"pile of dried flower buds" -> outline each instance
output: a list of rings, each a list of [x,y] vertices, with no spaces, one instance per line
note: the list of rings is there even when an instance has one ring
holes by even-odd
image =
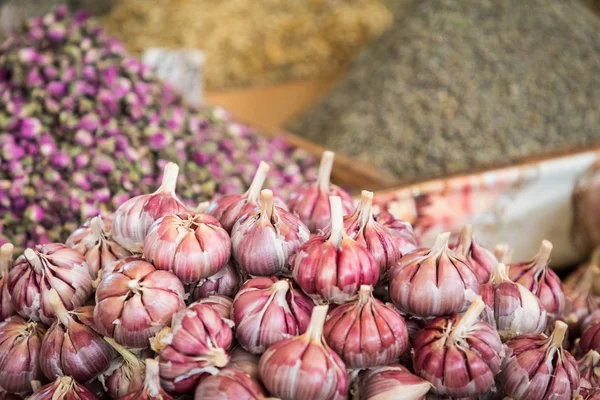
[[[530,261],[511,262],[506,245],[489,250],[475,240],[469,225],[450,243],[450,233],[440,234],[432,248],[419,248],[409,224],[374,215],[373,193],[364,191],[356,206],[348,194],[328,181],[334,154],[325,151],[317,179],[291,188],[289,197],[263,187],[270,166],[261,162],[246,193],[220,196],[191,210],[176,196],[177,164],[166,164],[162,185],[153,193],[135,196],[123,203],[110,218],[95,217],[73,232],[66,243],[41,244],[27,249],[14,261],[12,244],[0,247],[0,396],[24,396],[31,399],[162,399],[183,398],[232,400],[278,398],[286,400],[379,399],[501,399],[507,396],[515,400],[598,399],[600,392],[600,307],[594,285],[600,275],[600,250],[564,284],[549,267],[552,245],[546,240]]]
[[[184,173],[179,178],[181,198],[195,201],[208,200],[215,194],[238,193],[249,184],[248,178],[263,159],[273,167],[269,185],[281,192],[285,186],[299,184],[316,170],[315,158],[281,138],[269,139],[236,122],[221,108],[194,109],[185,104],[180,96],[153,75],[150,68],[128,54],[121,44],[104,33],[100,27],[80,13],[70,16],[64,6],[42,17],[32,19],[0,46],[0,216],[0,244],[10,240],[21,253],[24,247],[64,240],[77,224],[101,213],[110,213],[128,198],[149,192],[161,178],[162,170],[168,161],[176,161]]]

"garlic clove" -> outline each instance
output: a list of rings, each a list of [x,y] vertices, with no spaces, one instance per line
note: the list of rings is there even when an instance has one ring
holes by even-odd
[[[221,317],[228,322],[230,322],[232,327],[233,327],[232,315],[233,299],[225,296],[218,295],[214,295],[199,300],[195,303],[201,304],[205,304],[211,306],[214,310],[218,312]]]
[[[194,398],[197,400],[262,400],[266,398],[266,392],[260,383],[255,379],[240,370],[233,368],[225,368],[215,375],[209,376],[202,380],[196,388]]]
[[[432,387],[431,383],[413,374],[406,368],[398,364],[389,364],[391,365],[377,367],[361,371],[358,377],[358,397],[362,400],[392,399],[397,400],[424,400],[426,395]]]
[[[454,250],[456,253],[462,255],[471,265],[478,278],[479,283],[482,284],[488,282],[494,268],[499,262],[493,252],[487,249],[476,242],[473,236],[471,225],[466,225],[461,229],[457,244]]]
[[[589,350],[578,362],[578,367],[580,374],[580,387],[589,389],[596,388],[600,388],[600,353],[593,350]]]
[[[11,316],[17,314],[8,288],[8,276],[13,264],[13,254],[14,246],[10,243],[4,243],[0,248],[0,323]]]
[[[101,376],[101,380],[106,391],[111,398],[120,398],[129,393],[138,391],[144,386],[145,368],[145,361],[110,338],[104,337],[105,341],[118,352],[121,357],[116,362],[114,366],[107,371]]]
[[[53,382],[41,387],[32,394],[27,400],[59,400],[57,399],[66,400],[95,400],[98,398],[90,390],[76,382],[72,377],[66,376],[61,376]]]
[[[175,398],[166,393],[161,386],[159,375],[159,362],[151,358],[145,359],[146,369],[143,387],[120,398],[120,400],[174,400]]]
[[[233,298],[238,291],[242,283],[242,279],[240,274],[231,261],[228,261],[217,273],[194,284],[189,289],[189,301],[194,301],[214,295],[221,295]]]
[[[584,319],[592,312],[600,308],[600,304],[592,292],[595,280],[600,278],[600,268],[595,265],[590,265],[581,278],[576,284],[565,286],[565,292],[566,302],[563,319],[569,326],[569,332],[573,335],[578,335],[581,329],[581,325]]]
[[[228,367],[240,369],[253,378],[257,380],[259,376],[258,365],[260,359],[260,355],[253,354],[247,351],[240,346],[238,346],[231,350],[231,356],[229,364],[227,365]]]
[[[591,350],[600,351],[600,321],[595,323],[591,323],[586,325],[580,338],[579,342],[579,346],[581,349],[581,351],[585,353]]]

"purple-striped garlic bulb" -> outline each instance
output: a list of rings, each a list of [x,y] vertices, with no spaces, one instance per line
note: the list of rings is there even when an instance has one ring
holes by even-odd
[[[244,349],[240,345],[231,350],[230,355],[230,361],[227,367],[240,369],[253,378],[258,379],[259,377],[258,364],[260,359],[260,355],[250,353]]]
[[[398,360],[401,354],[409,348],[409,341],[407,329],[404,319],[392,305],[387,305],[372,296],[372,286],[362,285],[357,298],[337,307],[330,311],[323,332],[324,339],[328,344],[342,359],[348,368],[365,368],[386,365]]]
[[[143,253],[146,259],[158,269],[173,272],[184,284],[191,284],[216,274],[225,264],[229,260],[231,252],[231,244],[229,236],[214,217],[206,214],[197,214],[187,211],[174,214],[166,215],[155,221],[150,228],[144,241]]]
[[[565,293],[566,303],[563,319],[569,326],[569,332],[573,335],[577,336],[581,330],[581,325],[584,319],[594,311],[600,308],[600,304],[592,292],[594,283],[598,279],[600,279],[600,268],[595,265],[590,265],[585,271],[580,280],[572,285],[565,285]]]
[[[105,220],[98,216],[87,221],[79,228],[70,235],[65,244],[74,249],[83,255],[89,268],[92,279],[96,280],[99,276],[100,272],[118,260],[125,258],[131,255],[129,251],[112,239],[110,231],[112,224],[111,219]]]
[[[441,233],[437,238],[433,247],[418,250],[401,258],[391,269],[389,287],[391,300],[401,312],[422,317],[431,317],[447,315],[465,311],[472,296],[478,293],[478,281],[477,276],[468,261],[448,248],[449,233]]]
[[[159,353],[161,385],[168,391],[174,393],[185,393],[193,389],[202,376],[218,373],[218,368],[225,367],[229,361],[228,350],[232,344],[233,334],[229,325],[215,309],[208,304],[194,303],[173,316],[173,320],[170,332],[156,337],[153,344],[153,349]]]
[[[362,400],[381,400],[385,399],[404,400],[424,400],[426,395],[432,387],[431,383],[413,374],[405,367],[399,364],[391,364],[361,371],[358,376],[357,385],[358,392],[354,395]]]
[[[140,358],[124,347],[120,345],[113,339],[105,336],[104,339],[115,351],[119,353],[120,358],[116,360],[116,366],[110,368],[104,376],[100,376],[106,391],[111,398],[117,399],[129,393],[138,391],[144,386],[145,368],[145,361]]]
[[[192,302],[204,298],[214,295],[220,295],[230,297],[234,297],[242,283],[242,279],[239,272],[230,260],[215,274],[207,278],[200,280],[197,284],[192,284],[189,290],[189,298]]]
[[[345,215],[350,214],[354,208],[354,203],[349,193],[343,189],[331,183],[330,178],[334,160],[335,153],[329,151],[325,151],[322,156],[316,181],[306,183],[291,194],[288,203],[292,212],[298,215],[311,232],[315,233],[326,228],[329,224],[332,218],[332,213],[329,199],[332,195],[341,198],[342,213]]]
[[[135,392],[127,393],[129,394],[123,396],[118,400],[175,400],[175,397],[171,396],[162,389],[160,379],[160,366],[158,361],[149,357],[145,362],[146,366],[144,382],[143,386]]]
[[[54,381],[46,385],[41,387],[28,397],[28,400],[97,400],[98,398],[95,394],[84,386],[78,383],[76,380],[69,376],[61,376]]]
[[[253,276],[267,276],[283,274],[289,275],[289,258],[309,239],[310,233],[308,229],[297,216],[273,205],[273,194],[271,190],[266,189],[261,191],[260,198],[260,207],[239,219],[232,229],[231,236],[232,255],[240,269],[243,273]]]
[[[269,347],[282,340],[304,333],[307,329],[314,304],[311,299],[294,286],[292,281],[285,278],[269,277],[258,277],[246,281],[236,296],[233,303],[233,318],[236,329],[236,338],[242,347],[253,354],[261,354]]]
[[[181,212],[186,211],[186,207],[177,196],[175,192],[179,168],[175,163],[169,162],[165,167],[161,185],[154,193],[137,196],[130,199],[125,202],[115,211],[112,229],[113,239],[118,242],[121,246],[133,253],[141,253],[143,249],[144,240],[152,224],[158,219],[168,214],[175,214]]]
[[[24,317],[50,325],[54,319],[54,308],[50,305],[48,294],[51,289],[56,289],[66,309],[71,310],[84,304],[92,294],[93,290],[92,279],[85,259],[80,253],[62,244],[52,243],[26,249],[22,255],[18,257],[13,267],[9,273],[8,284],[9,291],[16,311]]]
[[[32,391],[31,381],[43,380],[43,374],[39,364],[41,343],[46,330],[42,324],[32,321],[28,321],[19,316],[15,315],[0,323],[0,386],[8,392],[17,393],[27,393]]]
[[[553,332],[549,337],[544,334],[530,334],[518,336],[506,343],[506,355],[497,379],[506,396],[510,396],[516,400],[570,399],[577,394],[580,383],[580,377],[576,360],[567,350],[563,349],[562,343],[567,333],[568,326],[561,321],[556,321]]]
[[[10,243],[4,243],[0,248],[0,323],[11,316],[17,314],[9,291],[8,278],[9,273],[13,265],[13,254],[14,246]]]
[[[547,322],[547,314],[539,299],[523,286],[510,280],[508,276],[508,267],[500,262],[495,268],[488,283],[480,286],[479,292],[486,306],[481,316],[482,320],[496,326],[499,334],[503,341],[509,340],[516,336],[524,334],[538,334],[544,332]]]
[[[297,400],[341,400],[347,397],[349,377],[344,364],[340,357],[329,347],[323,337],[323,328],[327,315],[328,305],[314,306],[308,328],[304,334],[283,340],[270,347],[262,356],[259,363],[259,372],[262,382],[271,394],[284,400],[292,399]]]
[[[415,235],[411,223],[395,217],[395,216],[383,208],[379,213],[374,216],[375,220],[391,232],[395,239],[397,247],[403,256],[413,251],[418,249],[420,245],[419,240]]]
[[[494,268],[499,262],[493,252],[482,246],[474,239],[471,225],[466,225],[461,229],[457,244],[454,250],[456,253],[462,255],[471,265],[478,278],[479,283],[483,284],[489,281],[492,272]]]
[[[82,322],[83,320],[92,321],[93,306],[81,307],[71,311],[66,310],[56,291],[52,289],[49,293],[49,301],[57,318],[45,334],[40,351],[40,366],[44,374],[48,379],[53,380],[60,376],[71,376],[79,382],[86,382],[96,377],[108,369],[114,354],[111,346],[94,330]]]
[[[331,228],[328,234],[316,236],[302,245],[291,261],[293,277],[303,291],[314,300],[320,302],[330,302],[341,304],[354,297],[358,292],[361,285],[368,285],[375,286],[379,278],[379,267],[376,260],[365,246],[347,235],[343,227],[343,211],[341,198],[333,195],[330,199],[331,205]]]
[[[197,300],[196,303],[201,304],[205,304],[210,306],[221,315],[221,317],[229,323],[233,328],[232,313],[233,303],[233,299],[226,296],[218,295],[213,295],[208,297]]]
[[[225,368],[217,374],[209,376],[201,380],[195,390],[194,400],[264,400],[268,397],[261,384],[255,379],[241,370],[234,368]]]
[[[94,319],[96,327],[101,334],[111,337],[118,343],[127,347],[136,348],[145,348],[149,346],[149,339],[171,322],[172,315],[185,306],[184,301],[185,292],[183,285],[175,275],[167,271],[159,271],[151,264],[145,261],[134,259],[103,278],[96,291],[96,305],[94,309]]]
[[[580,387],[589,389],[596,388],[600,388],[600,354],[594,350],[590,350],[577,362],[580,375]]]
[[[561,281],[557,274],[549,268],[550,256],[553,247],[550,241],[543,240],[539,250],[532,260],[528,261],[510,264],[509,276],[512,281],[522,284],[540,299],[547,312],[549,320],[553,320],[561,316],[564,310],[565,304],[565,296],[563,286]]]
[[[478,321],[479,317],[485,306],[481,297],[477,296],[463,315],[454,314],[450,317],[439,317],[428,323],[414,341],[414,369],[416,374],[432,383],[434,392],[439,395],[446,395],[454,397],[466,397],[484,394],[494,385],[494,378],[499,371],[504,353],[503,346],[497,331],[493,326],[484,322]]]

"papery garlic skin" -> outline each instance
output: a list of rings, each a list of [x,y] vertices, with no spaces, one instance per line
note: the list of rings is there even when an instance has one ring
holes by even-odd
[[[227,367],[240,369],[253,378],[257,380],[259,376],[258,365],[260,359],[260,355],[253,354],[247,351],[240,346],[238,346],[231,350],[230,354],[231,356],[230,361]]]
[[[262,382],[271,394],[283,400],[340,400],[346,398],[348,389],[348,375],[344,363],[340,358],[326,343],[322,335],[323,327],[327,314],[328,305],[314,307],[309,326],[304,334],[281,341],[268,348],[261,358],[259,364],[259,371]]]
[[[543,240],[539,250],[532,260],[523,262],[509,264],[509,277],[513,281],[523,285],[539,298],[546,311],[550,320],[554,320],[562,315],[565,305],[565,296],[563,286],[561,281],[557,274],[549,268],[550,256],[553,246],[549,241]]]
[[[318,302],[330,302],[341,304],[354,297],[358,292],[361,285],[368,285],[375,286],[379,279],[379,266],[367,247],[352,239],[344,232],[341,201],[339,197],[331,196],[332,221],[330,233],[320,236],[316,236],[301,246],[290,262],[294,279],[305,293],[314,300]]]
[[[54,313],[48,301],[48,294],[51,289],[56,289],[66,309],[71,310],[84,304],[92,294],[93,288],[92,281],[87,264],[83,256],[76,251],[62,244],[56,243],[39,245],[32,249],[26,249],[23,255],[19,256],[9,274],[8,287],[13,303],[18,314],[26,318],[50,324],[54,321]]]
[[[97,400],[96,395],[84,386],[76,382],[72,377],[67,376],[63,376],[58,378],[53,382],[41,387],[28,397],[28,400]]]
[[[472,266],[478,278],[479,283],[483,284],[489,281],[492,271],[499,261],[496,257],[493,252],[487,249],[474,240],[471,225],[466,225],[461,230],[458,241],[454,250],[458,254],[462,255]]]
[[[197,283],[192,285],[189,290],[189,300],[194,301],[214,295],[220,295],[233,298],[238,291],[242,283],[241,275],[230,260],[214,275],[201,280]]]
[[[267,396],[265,390],[259,382],[247,374],[240,370],[233,368],[225,368],[215,375],[209,376],[203,379],[198,385],[195,390],[194,400],[264,400]]]
[[[93,280],[97,279],[99,272],[118,260],[128,257],[131,253],[111,238],[110,229],[112,225],[112,220],[95,217],[86,222],[69,236],[65,243],[68,246],[74,249],[84,256],[90,271]]]
[[[210,306],[221,315],[222,319],[231,321],[231,325],[233,327],[232,315],[233,299],[225,296],[218,295],[214,295],[206,298],[200,299],[194,303],[201,304],[205,304]]]
[[[545,400],[550,399],[563,400],[569,400],[576,395],[579,388],[580,378],[576,362],[572,355],[561,346],[567,331],[567,325],[560,321],[556,321],[554,330],[551,336],[531,334],[519,336],[506,343],[506,356],[503,362],[501,370],[497,378],[504,393],[516,400]]]
[[[10,294],[8,288],[8,278],[9,272],[13,265],[13,254],[14,246],[9,243],[4,243],[0,248],[0,323],[11,316],[17,314]]]
[[[161,342],[152,346],[159,351],[161,385],[168,391],[174,393],[185,393],[193,389],[201,377],[205,374],[216,374],[219,368],[225,367],[229,360],[228,350],[233,342],[233,334],[229,325],[214,308],[207,304],[193,303],[185,309],[179,311],[173,318],[171,332],[158,340]]]
[[[584,329],[582,334],[580,338],[579,345],[583,353],[587,352],[591,350],[595,350],[600,352],[600,322],[592,324],[588,324]]]
[[[270,190],[266,189],[261,192],[261,206],[237,221],[232,230],[231,235],[232,254],[242,272],[254,276],[266,276],[282,274],[289,275],[289,265],[288,261],[291,255],[295,253],[302,244],[309,240],[310,234],[308,229],[297,216],[273,205],[273,194]]]
[[[600,400],[600,388],[594,388],[590,389],[582,388],[581,387],[579,395],[573,398],[573,400]]]
[[[448,318],[442,317],[437,318],[428,323],[423,330],[415,339],[413,348],[414,356],[413,360],[415,373],[433,384],[435,393],[439,395],[447,395],[455,397],[464,397],[481,395],[488,391],[494,384],[494,377],[499,371],[504,354],[503,345],[497,332],[493,326],[484,322],[477,321],[485,306],[481,298],[477,296],[465,314],[461,315],[456,314]]]
[[[316,182],[309,182],[303,185],[291,194],[288,202],[291,212],[296,214],[309,229],[311,232],[315,233],[326,228],[330,223],[332,216],[330,207],[329,196],[335,196],[340,197],[341,201],[342,211],[344,215],[350,214],[354,208],[353,201],[349,193],[337,186],[330,183],[330,177],[333,165],[335,153],[329,151],[325,151],[322,156]]]
[[[359,399],[364,400],[382,400],[386,399],[403,400],[424,400],[426,395],[432,387],[431,383],[413,374],[406,368],[399,364],[390,364],[361,371],[358,378]]]
[[[77,381],[86,382],[96,377],[108,369],[114,354],[112,348],[99,334],[79,320],[78,315],[88,320],[92,319],[93,310],[92,306],[78,308],[70,312],[65,309],[56,291],[52,289],[49,294],[49,300],[54,309],[57,318],[47,331],[42,342],[40,352],[40,366],[44,375],[52,381],[60,376],[71,376]]]
[[[580,375],[580,387],[589,389],[596,388],[600,388],[600,353],[594,350],[590,350],[577,362]]]
[[[143,250],[143,244],[147,233],[153,223],[158,219],[167,214],[174,214],[188,210],[175,194],[175,190],[179,168],[176,164],[171,162],[166,165],[163,173],[163,177],[161,185],[154,193],[137,196],[126,201],[115,211],[113,222],[113,239],[123,247],[133,253],[141,253]]]
[[[467,308],[472,295],[477,294],[479,286],[477,276],[468,262],[463,258],[448,248],[449,233],[443,233],[438,236],[434,245],[431,249],[420,249],[403,257],[390,269],[390,280],[389,284],[390,296],[395,306],[404,313],[422,317],[433,317],[462,312]]]
[[[372,296],[372,286],[363,285],[360,289],[358,298],[335,308],[329,314],[323,332],[324,339],[328,344],[342,359],[348,368],[366,368],[385,365],[389,364],[399,359],[400,355],[406,351],[409,345],[408,333],[404,319],[394,307],[383,303]]]
[[[146,367],[144,383],[143,387],[137,391],[133,392],[121,397],[120,400],[175,400],[175,397],[171,396],[162,389],[159,376],[159,361],[150,358],[145,360]]]
[[[32,391],[31,381],[43,379],[43,375],[39,365],[41,342],[46,330],[45,326],[33,321],[27,321],[21,317],[14,315],[0,323],[0,387],[10,392],[17,393],[26,393]]]
[[[120,398],[126,394],[140,390],[144,386],[145,368],[145,361],[114,341],[112,338],[104,337],[105,341],[108,343],[120,354],[121,358],[115,362],[119,363],[108,371],[102,378],[103,385],[111,398]]]
[[[229,236],[214,217],[204,214],[196,214],[188,211],[175,214],[167,215],[155,221],[150,228],[144,241],[143,253],[146,259],[158,269],[172,272],[185,284],[194,283],[211,276],[218,272],[229,259],[231,252],[231,244]]]
[[[173,314],[184,307],[184,298],[185,294],[183,284],[174,274],[166,271],[159,271],[150,263],[139,260],[134,260],[127,263],[117,270],[103,277],[96,291],[96,306],[94,310],[94,318],[96,327],[101,334],[111,337],[119,344],[133,348],[144,348],[149,346],[149,339],[170,323]]]
[[[234,299],[233,308],[233,318],[236,329],[236,338],[242,347],[253,354],[262,354],[267,348],[284,339],[304,333],[308,326],[313,306],[312,300],[294,286],[293,282],[284,278],[280,279],[276,277],[259,277],[246,281]]]

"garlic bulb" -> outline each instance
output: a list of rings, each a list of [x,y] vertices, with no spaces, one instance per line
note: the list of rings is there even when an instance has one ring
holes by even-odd
[[[550,255],[553,247],[549,241],[543,240],[540,249],[536,255],[532,260],[524,262],[510,264],[509,277],[513,281],[523,285],[539,298],[547,312],[549,320],[553,320],[561,316],[564,310],[565,304],[565,298],[563,286],[561,281],[554,271],[549,268]]]
[[[415,340],[414,345],[414,369],[416,374],[432,383],[436,394],[457,397],[477,396],[486,393],[493,385],[495,376],[499,371],[503,356],[503,346],[499,336],[494,327],[478,319],[485,306],[481,297],[477,296],[468,309],[465,314],[448,317],[440,317],[429,322]]]
[[[68,246],[76,250],[84,256],[90,271],[93,280],[97,279],[99,272],[118,260],[128,257],[131,253],[113,240],[110,234],[110,229],[111,223],[109,219],[108,228],[105,220],[99,217],[95,217],[90,220],[86,221],[83,225],[71,234],[65,243]]]
[[[14,246],[9,243],[5,243],[0,248],[0,323],[16,313],[8,288],[8,276],[13,264],[13,252]]]
[[[385,399],[404,400],[424,400],[426,395],[432,387],[431,383],[413,374],[403,366],[398,364],[390,364],[361,371],[358,377],[358,398],[362,400],[381,400]]]
[[[266,189],[261,192],[260,198],[261,202],[260,207],[239,219],[232,229],[231,236],[232,254],[242,272],[254,276],[267,276],[281,274],[289,274],[289,257],[297,251],[299,247],[309,239],[310,233],[308,229],[297,216],[273,205],[273,194],[270,190]]]
[[[143,243],[147,233],[153,223],[158,219],[166,215],[186,211],[186,207],[176,195],[175,191],[179,169],[176,163],[169,162],[165,167],[161,185],[154,193],[137,196],[130,199],[123,203],[115,212],[113,222],[113,239],[123,247],[133,253],[141,253],[143,249]]]
[[[449,233],[443,233],[437,236],[434,246],[430,249],[420,249],[403,257],[391,268],[389,287],[391,300],[401,312],[422,317],[431,317],[463,312],[468,306],[470,297],[478,292],[478,281],[477,276],[469,263],[463,258],[448,248]]]
[[[596,388],[600,388],[600,354],[596,351],[590,350],[577,362],[580,375],[580,387],[589,389]]]
[[[230,322],[230,325],[233,326],[233,321],[231,321],[232,316],[233,300],[229,297],[218,295],[214,295],[199,300],[195,303],[201,304],[205,304],[210,306],[221,315],[221,316],[226,322]]]
[[[323,337],[332,349],[341,357],[348,368],[365,368],[386,365],[396,361],[409,345],[408,333],[404,319],[393,306],[385,304],[372,296],[372,286],[362,285],[357,299],[336,307],[330,312],[323,331]]]
[[[207,304],[193,303],[185,309],[181,310],[174,316],[170,333],[154,339],[160,343],[153,344],[153,348],[159,352],[161,384],[170,392],[177,393],[184,393],[192,390],[203,375],[217,373],[219,368],[226,366],[229,360],[228,350],[231,345],[233,338],[232,329],[215,309]]]
[[[342,203],[340,197],[332,196],[330,200],[331,204],[331,229],[329,234],[314,237],[302,245],[291,261],[293,277],[303,291],[314,300],[320,302],[327,301],[339,304],[346,302],[357,294],[361,285],[375,285],[379,278],[379,267],[375,259],[364,245],[350,238],[343,229]]]
[[[166,271],[157,271],[153,265],[147,262],[139,260],[134,260],[125,264],[120,268],[112,273],[104,276],[96,291],[96,305],[94,311],[94,318],[98,331],[106,336],[112,337],[119,344],[133,348],[144,348],[149,346],[149,339],[164,327],[170,323],[173,313],[184,307],[184,286],[175,275]]]
[[[175,398],[166,393],[161,386],[159,375],[159,361],[150,358],[145,360],[146,367],[144,383],[142,388],[121,397],[120,400],[175,400]]]
[[[196,214],[192,212],[182,212],[177,214],[170,214],[156,220],[150,228],[144,241],[143,253],[146,259],[158,269],[172,272],[185,284],[193,283],[209,277],[218,272],[229,259],[231,251],[231,244],[229,236],[214,217],[204,214]]]
[[[61,376],[53,382],[41,387],[28,397],[28,400],[96,400],[98,399],[95,394],[84,386],[79,384],[71,376]]]
[[[522,334],[538,334],[545,331],[547,320],[547,314],[539,299],[523,286],[510,280],[508,276],[508,271],[505,264],[499,263],[494,270],[489,283],[479,286],[480,294],[487,307],[482,314],[482,320],[496,326],[501,338],[505,341]]]
[[[591,265],[586,270],[581,279],[574,285],[565,286],[565,292],[566,304],[563,319],[569,326],[569,332],[573,335],[577,335],[580,333],[581,325],[584,319],[595,310],[600,308],[600,304],[592,292],[593,286],[596,279],[600,278],[600,268],[595,265]]]
[[[308,326],[313,306],[312,300],[294,286],[290,280],[276,277],[259,277],[246,281],[234,299],[233,308],[233,318],[236,328],[236,337],[241,346],[248,351],[255,354],[261,354],[269,347],[282,340],[304,333]]]
[[[239,218],[254,210],[258,205],[260,192],[265,181],[269,170],[269,165],[261,161],[249,188],[243,195],[226,195],[218,198],[211,203],[206,210],[206,213],[215,217],[226,231],[230,234],[233,227]]]
[[[234,297],[238,291],[242,281],[240,274],[231,261],[229,261],[215,274],[207,278],[201,280],[197,283],[192,285],[189,290],[189,300],[194,301],[214,295],[220,295],[230,297]]]
[[[234,368],[225,368],[215,375],[209,376],[200,381],[195,390],[194,400],[261,400],[266,399],[267,395],[263,387],[258,381],[242,371]]]
[[[85,382],[91,380],[102,373],[109,367],[114,354],[111,347],[101,336],[88,326],[81,322],[77,316],[81,315],[90,320],[93,312],[93,307],[81,307],[69,312],[64,307],[56,291],[52,289],[48,295],[50,304],[53,308],[57,318],[47,331],[41,344],[40,357],[40,366],[43,373],[48,379],[53,380],[60,376],[72,376],[76,381]]]
[[[332,219],[332,214],[329,200],[330,196],[336,196],[341,199],[342,215],[350,214],[354,208],[352,199],[348,192],[337,186],[330,183],[330,177],[333,165],[335,153],[329,151],[325,151],[322,156],[316,181],[306,183],[291,194],[288,202],[291,212],[297,214],[311,232],[315,233],[327,227]]]
[[[346,398],[348,389],[348,375],[344,363],[340,358],[326,343],[322,335],[324,322],[327,316],[328,305],[314,307],[309,325],[304,334],[281,341],[268,348],[261,358],[259,364],[259,371],[262,382],[271,394],[284,400],[340,400]]]
[[[102,377],[103,384],[107,392],[111,398],[120,398],[129,393],[138,391],[143,387],[145,372],[145,361],[139,358],[131,352],[108,337],[104,337],[104,340],[118,352],[121,357],[117,362],[117,366],[115,367]]]
[[[397,247],[402,254],[405,255],[419,248],[420,244],[418,238],[415,236],[412,225],[408,222],[397,218],[385,209],[374,216],[375,220],[389,231],[394,236]]]
[[[260,355],[253,354],[247,351],[240,346],[238,346],[231,350],[231,357],[229,362],[228,367],[240,369],[253,378],[257,380],[259,376],[258,365],[260,359]]]
[[[499,262],[494,253],[477,243],[474,239],[471,225],[467,225],[462,228],[454,251],[459,254],[469,262],[477,275],[479,283],[483,284],[488,282],[494,268]]]
[[[9,274],[8,285],[10,294],[17,312],[24,317],[47,324],[52,324],[54,317],[54,312],[49,302],[48,294],[51,289],[56,289],[66,309],[71,310],[84,304],[92,294],[92,281],[87,264],[83,256],[76,251],[62,244],[52,243],[26,249],[23,255],[19,256]]]
[[[577,363],[569,352],[563,349],[562,343],[567,332],[567,325],[561,321],[556,321],[554,330],[549,337],[543,334],[531,334],[518,336],[506,343],[506,356],[503,362],[502,367],[497,379],[506,395],[518,400],[570,399],[576,395],[580,382],[580,378]]]
[[[32,391],[31,381],[43,379],[43,375],[39,366],[41,342],[47,328],[33,321],[27,321],[20,317],[15,315],[0,323],[0,386],[9,392],[18,393],[26,393]]]

